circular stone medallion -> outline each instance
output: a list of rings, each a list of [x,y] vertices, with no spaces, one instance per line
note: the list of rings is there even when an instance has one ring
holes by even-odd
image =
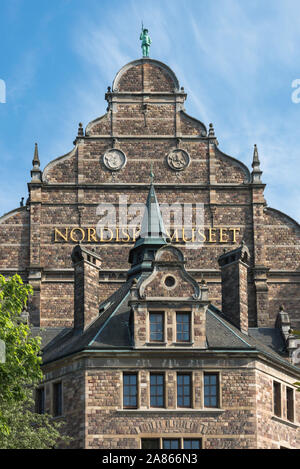
[[[174,170],[179,171],[183,170],[189,165],[190,161],[190,157],[188,153],[184,150],[180,149],[173,149],[167,156],[167,162],[170,167]]]
[[[113,171],[117,171],[121,169],[125,166],[126,162],[126,157],[124,153],[120,150],[116,149],[111,149],[107,151],[106,151],[104,155],[103,156],[103,162],[106,167],[110,170]]]

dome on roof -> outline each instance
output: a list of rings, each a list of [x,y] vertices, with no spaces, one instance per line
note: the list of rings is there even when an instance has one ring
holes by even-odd
[[[143,58],[129,63],[122,67],[120,71],[117,74],[113,82],[112,92],[142,92],[146,90],[148,92],[162,92],[173,93],[179,91],[179,83],[177,78],[173,71],[165,64],[156,60],[147,58]]]

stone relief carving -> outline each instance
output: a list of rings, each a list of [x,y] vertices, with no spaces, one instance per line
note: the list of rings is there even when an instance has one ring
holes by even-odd
[[[121,150],[117,149],[109,149],[111,150],[106,151],[104,155],[103,156],[103,162],[107,169],[111,171],[117,171],[121,169],[125,166],[126,162],[126,157],[124,153]]]
[[[167,162],[170,168],[176,171],[181,171],[185,169],[186,169],[190,162],[190,157],[189,155],[185,150],[181,149],[173,149],[167,156]]]

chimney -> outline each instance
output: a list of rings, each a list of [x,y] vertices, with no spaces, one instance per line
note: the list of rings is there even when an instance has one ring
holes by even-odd
[[[99,273],[101,262],[101,258],[96,254],[77,244],[73,249],[71,257],[73,262],[74,270],[74,328],[83,331],[91,324],[93,320],[97,318],[99,314]]]
[[[248,263],[250,258],[250,254],[248,249],[243,241],[242,245],[238,248],[229,252],[224,252],[224,254],[219,257],[218,262],[221,268],[222,290],[222,311],[226,318],[244,333],[248,334]]]

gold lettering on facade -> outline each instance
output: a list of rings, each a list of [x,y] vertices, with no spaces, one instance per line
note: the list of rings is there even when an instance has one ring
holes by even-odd
[[[198,229],[198,233],[203,239],[202,238],[201,242],[206,242],[206,237],[203,231],[200,230],[202,229]]]
[[[175,235],[176,237],[176,242],[179,242],[178,233],[178,229],[176,229],[172,235],[166,230],[166,233],[171,242],[173,241]]]
[[[228,230],[233,232],[233,241],[231,242],[235,243],[237,242],[236,239],[236,233],[237,233],[241,230],[238,228],[228,228],[230,229]]]
[[[219,233],[219,242],[222,243],[226,243],[228,242],[228,238],[227,240],[223,238],[223,234],[226,234],[223,232],[227,231],[227,228],[220,228]]]
[[[129,242],[130,240],[130,236],[127,231],[124,230],[124,228],[122,228],[122,242]],[[124,239],[123,236],[126,236],[127,238],[128,239]]]
[[[87,241],[90,242],[98,242],[98,239],[96,237],[96,232],[95,228],[87,228]]]
[[[80,242],[85,240],[85,233],[84,229],[77,227],[75,228],[73,228],[70,233],[70,238],[73,242],[77,242],[81,241]],[[75,239],[73,236],[76,231],[80,231],[82,235],[82,238],[80,239]]]
[[[212,237],[215,233],[216,235],[215,231],[216,233],[216,228],[209,228],[208,231],[209,233],[209,237],[208,242],[211,243],[215,243],[216,241],[216,239],[213,240]]]
[[[57,235],[61,237],[64,241],[68,242],[68,230],[69,232],[68,228],[65,228],[65,235],[63,235],[61,231],[56,228],[55,227],[54,236],[54,241],[56,242],[61,241],[57,239]]]
[[[135,227],[129,228],[123,226],[119,226],[114,229],[106,228],[100,228],[98,233],[94,227],[80,228],[82,227],[66,228],[54,228],[54,242],[80,242],[84,241],[88,243],[112,242],[117,243],[134,243],[140,234],[140,229]],[[174,243],[185,243],[190,242],[195,243],[218,243],[222,244],[227,243],[237,243],[237,236],[241,228],[222,227],[218,228],[214,227],[196,229],[192,227],[188,229],[183,228],[179,229],[177,227],[174,231],[166,232],[169,242]]]

